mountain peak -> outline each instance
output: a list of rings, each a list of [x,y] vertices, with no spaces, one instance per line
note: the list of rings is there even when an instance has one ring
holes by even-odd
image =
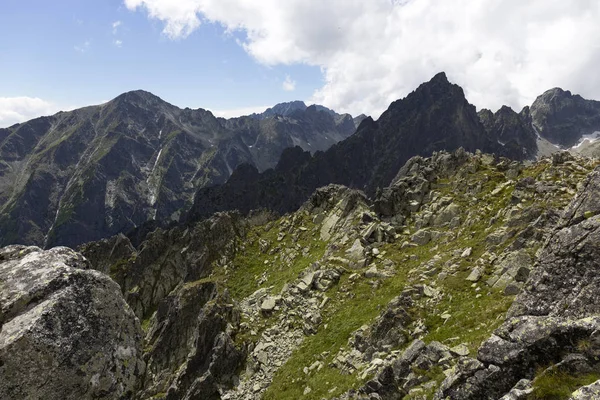
[[[450,83],[445,72],[442,71],[433,76],[433,78],[428,82],[431,83],[445,83],[449,84]]]
[[[261,119],[271,117],[277,115],[288,116],[298,110],[303,111],[307,108],[306,104],[302,101],[297,100],[294,101],[279,103],[272,107],[267,109],[262,114],[254,114]]]
[[[159,97],[150,92],[144,90],[138,89],[139,90],[134,90],[123,93],[111,101],[113,102],[140,105],[146,104],[147,105],[153,105],[167,103]]]
[[[466,101],[462,88],[458,85],[451,83],[444,72],[440,72],[432,77],[429,81],[423,83],[413,92],[407,96],[406,101],[410,98],[428,98],[432,101],[439,101],[446,102],[450,99],[463,101]]]

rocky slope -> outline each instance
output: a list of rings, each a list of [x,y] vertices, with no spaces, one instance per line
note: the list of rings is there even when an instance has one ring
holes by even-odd
[[[136,398],[278,399],[367,398],[395,399],[468,398],[526,398],[566,398],[578,389],[583,394],[595,388],[580,388],[600,378],[600,371],[594,361],[595,277],[597,262],[594,233],[597,162],[562,153],[530,165],[461,150],[453,153],[436,153],[430,158],[415,157],[409,160],[372,202],[361,192],[333,184],[315,191],[299,210],[279,218],[267,212],[251,213],[247,218],[235,213],[220,213],[205,221],[154,231],[137,247],[124,235],[86,245],[80,249],[94,267],[110,274],[120,285],[125,298],[142,322],[146,373],[140,380]],[[570,279],[564,279],[561,269],[568,267]]]
[[[523,292],[518,295],[507,314],[507,320],[479,348],[476,360],[465,360],[443,383],[438,398],[495,399],[510,391],[506,398],[524,398],[520,393],[535,392],[539,385],[550,380],[559,381],[566,376],[571,376],[592,382],[600,378],[599,352],[597,335],[600,321],[597,272],[600,262],[599,236],[600,232],[600,208],[597,200],[600,195],[600,169],[596,169],[583,183],[579,195],[567,208],[541,253]],[[574,398],[596,398],[598,391],[591,389],[580,389]],[[582,395],[586,392],[590,393],[589,397]]]
[[[136,91],[126,93],[107,103],[41,118],[0,130],[0,244],[18,243],[51,246],[61,244],[72,246],[127,231],[148,221],[156,220],[164,222],[175,220],[190,207],[193,195],[198,188],[225,182],[235,168],[242,163],[250,163],[261,171],[274,166],[285,148],[299,146],[308,151],[324,150],[353,133],[356,127],[351,116],[337,114],[322,107],[300,104],[292,111],[279,115],[277,106],[264,114],[227,120],[215,117],[207,110],[180,109],[147,92]]]
[[[89,269],[89,263],[80,255],[69,249],[57,247],[45,252],[36,247],[11,246],[0,249],[0,399],[107,399],[130,398],[138,391],[140,378],[144,372],[142,357],[142,332],[139,322],[121,295],[118,285],[101,273]]]

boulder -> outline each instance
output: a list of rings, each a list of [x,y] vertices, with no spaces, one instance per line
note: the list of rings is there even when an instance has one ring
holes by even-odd
[[[595,399],[600,398],[600,380],[588,385],[580,388],[574,392],[571,396],[569,400],[582,400]]]
[[[277,304],[278,298],[272,296],[268,296],[262,303],[260,307],[261,311],[264,313],[269,313],[273,311],[276,308]]]
[[[347,250],[346,249],[346,254],[347,258],[351,261],[358,261],[364,259],[364,248],[361,243],[359,239],[356,239],[351,247]]]
[[[467,280],[472,282],[476,282],[480,280],[482,276],[483,275],[481,270],[480,267],[475,267],[466,279]]]
[[[435,217],[433,222],[435,226],[440,226],[451,222],[452,220],[460,215],[461,207],[456,204],[452,203],[447,206],[438,213]]]
[[[87,260],[69,248],[59,247],[44,251],[36,247],[9,246],[0,250],[0,399],[110,399],[131,397],[144,370],[142,358],[142,331],[138,320],[123,298],[119,286],[106,275],[90,269]]]
[[[411,240],[418,245],[425,245],[429,243],[431,241],[432,237],[431,232],[427,230],[419,230],[412,235]]]

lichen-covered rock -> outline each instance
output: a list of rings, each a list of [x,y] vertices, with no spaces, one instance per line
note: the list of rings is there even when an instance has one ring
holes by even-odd
[[[600,380],[588,385],[580,388],[572,394],[569,400],[584,400],[595,399],[600,398]]]
[[[141,358],[142,333],[139,322],[123,298],[117,284],[101,273],[90,269],[87,260],[79,254],[67,248],[61,247],[44,251],[36,247],[11,246],[0,249],[0,399],[105,399],[128,398],[133,395],[139,377],[143,374],[144,364]]]

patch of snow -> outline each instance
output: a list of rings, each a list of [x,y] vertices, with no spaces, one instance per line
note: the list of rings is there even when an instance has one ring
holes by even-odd
[[[158,185],[157,183],[157,187],[153,188],[150,181],[156,168],[160,158],[163,149],[161,148],[158,153],[157,157],[155,161],[152,169],[149,174],[147,179],[146,180],[150,194],[149,201],[152,206],[156,203],[158,191]]]
[[[600,140],[600,132],[598,131],[588,135],[583,135],[579,142],[574,146],[569,149],[570,150],[575,150],[579,149],[582,145],[595,143],[596,141]]]
[[[496,141],[501,145],[504,146],[507,145],[499,140]]]
[[[159,151],[159,152],[156,159],[153,167],[152,170],[151,175],[152,173],[155,169],[159,160],[163,149],[161,148]]]
[[[162,135],[162,129],[161,131],[160,129],[158,138],[160,139]]]

